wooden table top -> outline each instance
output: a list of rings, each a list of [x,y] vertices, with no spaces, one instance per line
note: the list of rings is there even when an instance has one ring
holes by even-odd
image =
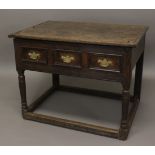
[[[30,27],[15,33],[9,35],[9,37],[17,38],[34,39],[40,40],[55,41],[73,42],[80,43],[96,44],[103,45],[107,45],[126,46],[133,47],[137,45],[140,40],[146,32],[148,28],[148,27],[140,25],[122,25],[114,24],[94,23],[74,22],[70,22],[50,21],[46,21],[46,22]]]

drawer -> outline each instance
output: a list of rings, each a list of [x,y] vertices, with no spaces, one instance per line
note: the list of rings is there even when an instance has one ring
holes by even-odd
[[[90,69],[101,70],[108,71],[121,72],[121,66],[122,56],[118,55],[109,54],[97,53],[89,53],[88,56],[88,64]]]
[[[22,61],[25,62],[39,63],[43,64],[47,64],[48,62],[47,63],[48,57],[48,53],[47,49],[43,49],[29,48],[23,48],[22,53]]]
[[[81,68],[82,66],[82,57],[81,53],[77,51],[67,50],[55,50],[54,53],[54,65],[65,66],[63,67],[67,66],[70,67]]]

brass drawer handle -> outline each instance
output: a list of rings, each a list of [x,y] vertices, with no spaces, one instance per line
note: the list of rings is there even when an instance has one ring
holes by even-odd
[[[105,58],[101,59],[98,59],[97,62],[101,67],[107,67],[111,65],[112,65],[112,61],[110,60],[108,60]]]
[[[30,59],[35,60],[39,60],[40,58],[40,54],[35,51],[31,50],[28,54],[30,58]]]
[[[72,56],[66,55],[67,56],[62,55],[61,58],[64,63],[70,63],[74,60],[76,59]]]

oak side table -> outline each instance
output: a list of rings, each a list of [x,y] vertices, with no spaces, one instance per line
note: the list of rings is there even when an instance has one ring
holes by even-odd
[[[49,21],[33,26],[9,35],[9,37],[14,38],[15,55],[16,63],[16,67],[18,74],[20,94],[21,95],[22,113],[24,119],[26,119],[59,126],[87,132],[95,134],[107,136],[123,140],[127,139],[128,134],[131,127],[140,99],[142,76],[145,39],[146,32],[149,27],[134,25],[121,25],[113,24],[93,23],[71,22]],[[105,127],[59,118],[36,113],[34,111],[47,97],[57,90],[66,91],[87,94],[101,96],[116,99],[120,99],[122,102],[122,111],[119,129],[113,129]],[[34,102],[28,106],[27,104],[26,91],[26,86],[24,72],[26,70],[37,71],[41,72],[52,73],[53,79],[53,86]],[[119,82],[122,86],[122,93],[120,94],[109,92],[105,92],[81,88],[77,88],[68,86],[60,85],[59,80],[59,75],[63,75],[79,77],[102,80]],[[131,96],[129,90],[131,81],[132,71],[136,65],[135,75],[134,92]],[[132,108],[128,108],[130,104]]]

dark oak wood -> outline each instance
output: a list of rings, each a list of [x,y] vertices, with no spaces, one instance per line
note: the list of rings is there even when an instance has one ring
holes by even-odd
[[[24,112],[28,110],[27,102],[26,95],[26,86],[25,79],[24,70],[18,70],[18,74],[19,86],[21,98],[22,110],[22,112]]]
[[[148,28],[147,26],[135,25],[124,25],[114,24],[94,23],[74,22],[68,22],[52,21],[48,21],[43,23],[42,23],[23,30],[13,34],[10,34],[9,37],[23,38],[32,39],[44,40],[57,41],[61,41],[79,43],[86,43],[93,44],[106,45],[127,46],[137,46],[138,43],[142,36],[144,35]]]
[[[143,65],[144,52],[143,52],[138,61],[136,65],[135,78],[134,92],[134,96],[138,97],[139,101],[140,100],[141,90],[142,79]]]
[[[22,61],[26,62],[39,63],[43,64],[47,64],[48,60],[47,59],[48,53],[47,52],[49,51],[39,49],[31,48],[32,49],[27,48],[23,48],[22,59]],[[34,51],[36,54],[36,58],[34,57],[33,59]]]
[[[116,72],[114,71],[119,72],[121,72],[121,64],[120,66],[121,60],[121,56],[122,58],[121,54],[119,57],[119,55],[111,54],[107,55],[109,54],[97,53],[88,53],[89,68],[91,69],[98,70],[111,71]],[[102,63],[104,60],[108,60],[106,61],[112,62],[109,66],[105,66],[103,65],[102,67]]]
[[[54,60],[55,58],[54,65],[65,66],[78,68],[82,68],[82,62],[81,64],[82,58],[82,54],[80,52],[76,52],[68,50],[56,50],[54,54]]]
[[[44,115],[35,113],[27,112],[28,113],[24,113],[24,118],[29,120],[38,121],[36,122],[41,122],[45,123],[59,126],[68,128],[77,130],[91,133],[99,135],[111,137],[116,138],[120,137],[119,136],[119,130],[115,129],[108,128],[84,123],[70,120],[60,118],[49,116]]]
[[[70,86],[60,85],[59,89],[57,90],[64,91],[75,93],[90,95],[95,96],[101,97],[105,97],[111,99],[121,100],[122,98],[122,94],[110,92],[104,91],[94,90],[83,88],[79,88]],[[130,101],[133,102],[134,96],[130,96]]]
[[[22,110],[23,117],[26,119],[73,129],[116,138],[122,140],[126,140],[137,110],[140,99],[142,78],[143,64],[145,41],[145,35],[148,28],[144,26],[128,25],[118,25],[98,23],[87,23],[65,22],[56,22],[49,21],[40,24],[10,35],[8,36],[14,38],[15,56],[18,75],[20,92],[21,96]],[[113,129],[80,122],[53,117],[35,113],[35,111],[44,100],[55,91],[65,91],[110,98],[120,100],[122,101],[122,116],[120,122],[120,129]],[[53,86],[34,102],[28,106],[26,96],[26,86],[24,72],[26,70],[44,72],[52,74],[52,80]],[[60,82],[60,75],[63,75],[93,79],[118,82],[122,84],[122,93],[120,94],[109,92],[100,91],[61,85]],[[136,66],[135,74],[134,95],[130,95],[130,88],[132,73],[132,69]]]

